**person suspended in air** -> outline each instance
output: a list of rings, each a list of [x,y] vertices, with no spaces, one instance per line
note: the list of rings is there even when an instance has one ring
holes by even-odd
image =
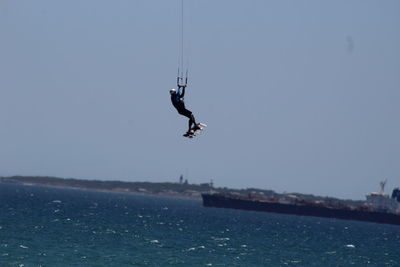
[[[174,107],[175,107],[179,114],[184,116],[188,118],[189,119],[188,124],[188,131],[183,135],[186,137],[193,137],[193,135],[197,132],[195,131],[201,130],[206,126],[205,124],[197,123],[193,114],[190,110],[186,109],[184,101],[185,91],[185,90],[187,86],[187,77],[185,84],[180,84],[179,81],[183,79],[178,77],[177,82],[178,89],[174,88],[170,89],[171,101]]]

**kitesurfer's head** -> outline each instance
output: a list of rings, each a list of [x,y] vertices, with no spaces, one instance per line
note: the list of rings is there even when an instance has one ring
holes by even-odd
[[[170,94],[173,95],[171,94],[176,94],[176,90],[177,89],[174,88],[170,89]]]

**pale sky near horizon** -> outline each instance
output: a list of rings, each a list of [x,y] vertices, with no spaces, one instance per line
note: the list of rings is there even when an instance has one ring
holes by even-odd
[[[187,119],[177,114],[170,103],[169,89],[175,86],[179,49],[179,5],[177,0],[88,0],[84,1],[22,0],[1,0],[0,9],[0,176],[19,175],[40,175],[92,179],[159,182],[177,181],[181,173],[192,183],[214,182],[217,187],[245,188],[250,187],[363,200],[366,193],[379,190],[379,180],[388,179],[386,193],[400,185],[400,1],[344,0],[333,1],[245,0],[185,0],[185,55],[189,64],[189,85],[185,99],[187,108],[193,111],[197,120],[208,124],[206,132],[192,140],[181,137],[187,127]]]

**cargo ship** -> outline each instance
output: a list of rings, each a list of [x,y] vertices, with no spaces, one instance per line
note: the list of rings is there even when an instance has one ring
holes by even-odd
[[[362,205],[353,206],[341,204],[342,205],[330,205],[321,201],[316,201],[312,202],[299,199],[295,196],[291,195],[287,195],[278,199],[276,198],[261,198],[256,196],[224,193],[206,193],[202,194],[203,206],[208,207],[225,208],[257,211],[278,213],[298,215],[341,219],[400,225],[400,189],[396,187],[393,191],[391,196],[383,193],[384,184],[381,183],[381,192],[378,193],[374,192],[367,195],[366,200]]]

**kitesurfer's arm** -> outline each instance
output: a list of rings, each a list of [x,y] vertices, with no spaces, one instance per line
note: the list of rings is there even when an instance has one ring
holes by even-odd
[[[185,91],[186,85],[182,86],[180,86],[181,92],[180,96],[183,98],[185,94]]]

